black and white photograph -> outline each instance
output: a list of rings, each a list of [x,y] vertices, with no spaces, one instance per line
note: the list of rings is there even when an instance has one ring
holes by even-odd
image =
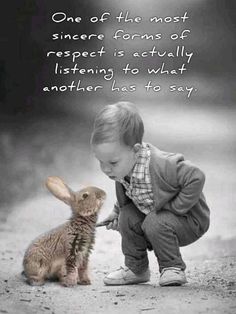
[[[235,2],[231,0],[66,0],[13,0],[3,2],[0,12],[0,229],[0,313],[13,314],[125,314],[177,314],[235,313],[236,309],[236,166],[236,104],[235,67],[236,35]]]

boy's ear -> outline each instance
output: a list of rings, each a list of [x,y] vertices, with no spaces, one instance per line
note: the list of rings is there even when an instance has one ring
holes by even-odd
[[[141,147],[141,144],[140,143],[136,143],[133,147],[134,153],[140,152],[139,151]]]

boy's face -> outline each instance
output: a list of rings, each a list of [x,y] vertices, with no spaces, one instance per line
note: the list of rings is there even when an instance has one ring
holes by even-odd
[[[140,144],[135,144],[134,147],[130,147],[123,144],[118,141],[114,142],[97,144],[92,146],[95,157],[99,160],[101,169],[110,179],[117,180],[122,179],[126,176],[130,174],[135,164],[136,160],[136,154],[139,149]]]

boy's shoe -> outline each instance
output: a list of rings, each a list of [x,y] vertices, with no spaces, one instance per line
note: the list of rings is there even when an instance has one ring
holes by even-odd
[[[136,274],[132,272],[129,268],[125,266],[126,267],[121,267],[117,270],[107,275],[104,279],[104,284],[107,285],[121,285],[136,284],[148,282],[150,279],[150,272],[149,268],[144,272],[140,274]]]
[[[167,267],[169,268],[164,268],[161,273],[159,282],[160,286],[173,286],[182,285],[186,283],[187,283],[185,272],[179,268],[173,267]]]

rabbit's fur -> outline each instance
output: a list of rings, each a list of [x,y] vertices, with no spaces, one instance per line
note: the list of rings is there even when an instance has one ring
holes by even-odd
[[[67,286],[73,286],[77,284],[90,284],[90,280],[87,271],[89,255],[93,247],[95,239],[95,229],[98,213],[103,203],[106,196],[104,191],[96,187],[87,187],[77,192],[73,192],[59,177],[48,177],[46,184],[49,191],[55,196],[71,207],[73,214],[69,221],[46,233],[40,236],[33,241],[27,249],[23,260],[24,274],[27,278],[27,282],[32,285],[40,285],[44,284],[45,280],[52,278],[59,279],[62,285]]]

